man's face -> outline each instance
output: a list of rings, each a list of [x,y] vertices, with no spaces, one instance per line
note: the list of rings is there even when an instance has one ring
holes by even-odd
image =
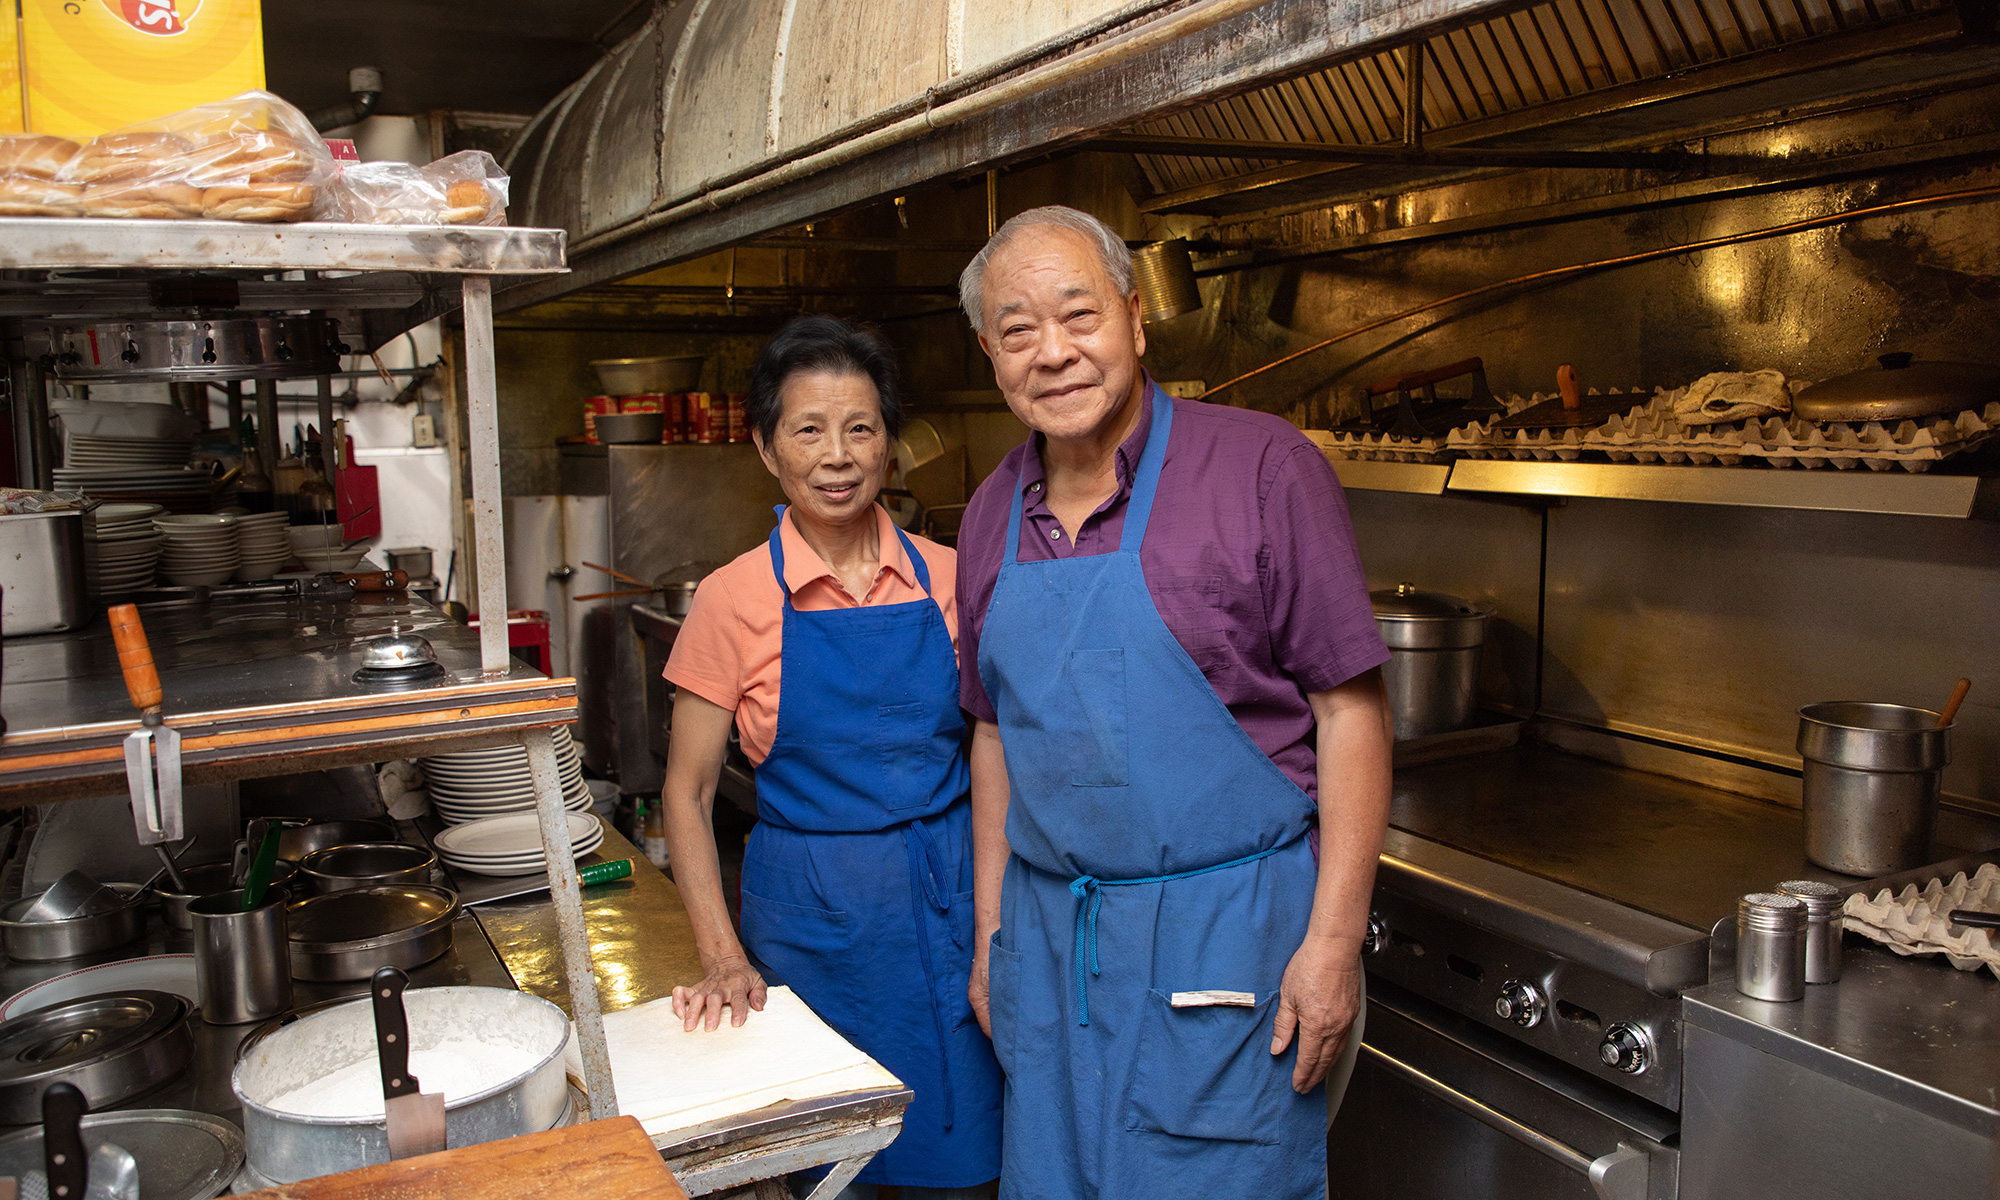
[[[993,363],[997,381],[1010,408],[1029,427],[1058,440],[1089,436],[1114,419],[1135,390],[1145,343],[1136,293],[1120,296],[1093,246],[1083,235],[1060,226],[1035,226],[1021,231],[991,257],[984,277],[982,301],[985,331],[978,340]]]

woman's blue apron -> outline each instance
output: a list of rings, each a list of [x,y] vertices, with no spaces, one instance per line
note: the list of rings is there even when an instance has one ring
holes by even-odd
[[[759,819],[745,852],[741,923],[746,947],[777,981],[788,985],[833,1027],[915,1090],[898,1139],[863,1169],[860,1181],[914,1187],[965,1187],[991,1180],[999,1173],[1000,1081],[997,1064],[967,1002],[973,917],[968,786],[955,650],[935,600],[810,612],[796,610],[787,587],[780,533],[768,541],[778,585],[785,590],[779,718],[772,751],[756,771]],[[896,532],[926,593],[932,588],[927,564],[901,530]]]
[[[1296,1050],[1269,1054],[1281,976],[1306,934],[1318,871],[1305,836],[1316,806],[1247,735],[1159,616],[1139,560],[1170,436],[1173,402],[1155,387],[1151,433],[1136,470],[1120,547],[1110,554],[1028,563],[1018,562],[1023,498],[1016,484],[1003,562],[980,638],[979,671],[997,712],[1011,788],[1006,827],[1011,850],[990,967],[992,1041],[1007,1077],[1002,1200],[1142,1200],[1234,1196],[1297,1200],[1324,1194],[1326,1105],[1320,1088],[1301,1096],[1290,1087]],[[1176,1006],[1175,994],[1210,990],[1246,994],[1237,1004]]]

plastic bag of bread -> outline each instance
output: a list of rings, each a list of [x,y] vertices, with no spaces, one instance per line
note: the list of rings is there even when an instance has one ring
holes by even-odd
[[[201,105],[78,143],[43,135],[0,135],[0,216],[77,216],[119,218],[297,221],[311,218],[330,205],[327,186],[334,173],[333,157],[302,112],[271,93],[250,91],[223,101]]]
[[[398,162],[342,163],[334,188],[339,193],[343,220],[369,224],[459,225],[505,225],[509,181],[490,152],[461,151],[420,167]]]

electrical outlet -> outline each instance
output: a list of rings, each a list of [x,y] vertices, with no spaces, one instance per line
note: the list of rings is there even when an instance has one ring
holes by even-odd
[[[419,413],[412,418],[412,445],[417,448],[430,448],[436,445],[437,441],[433,417],[429,414]]]

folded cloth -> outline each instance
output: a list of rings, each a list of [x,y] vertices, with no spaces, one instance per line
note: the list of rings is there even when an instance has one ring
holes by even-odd
[[[2000,948],[1995,947],[1992,930],[1952,926],[1949,914],[1958,909],[1991,912],[2000,911],[2000,868],[1989,862],[1980,866],[1970,878],[1961,871],[1949,882],[1933,878],[1921,891],[1912,883],[1897,896],[1884,889],[1872,898],[1859,894],[1849,895],[1844,906],[1846,928],[1905,956],[1943,954],[1954,967],[1974,972],[1984,966],[2000,977]]]
[[[1751,372],[1717,372],[1706,375],[1693,382],[1674,405],[1675,417],[1682,426],[1727,423],[1792,411],[1792,399],[1786,376],[1782,372],[1768,369]]]

